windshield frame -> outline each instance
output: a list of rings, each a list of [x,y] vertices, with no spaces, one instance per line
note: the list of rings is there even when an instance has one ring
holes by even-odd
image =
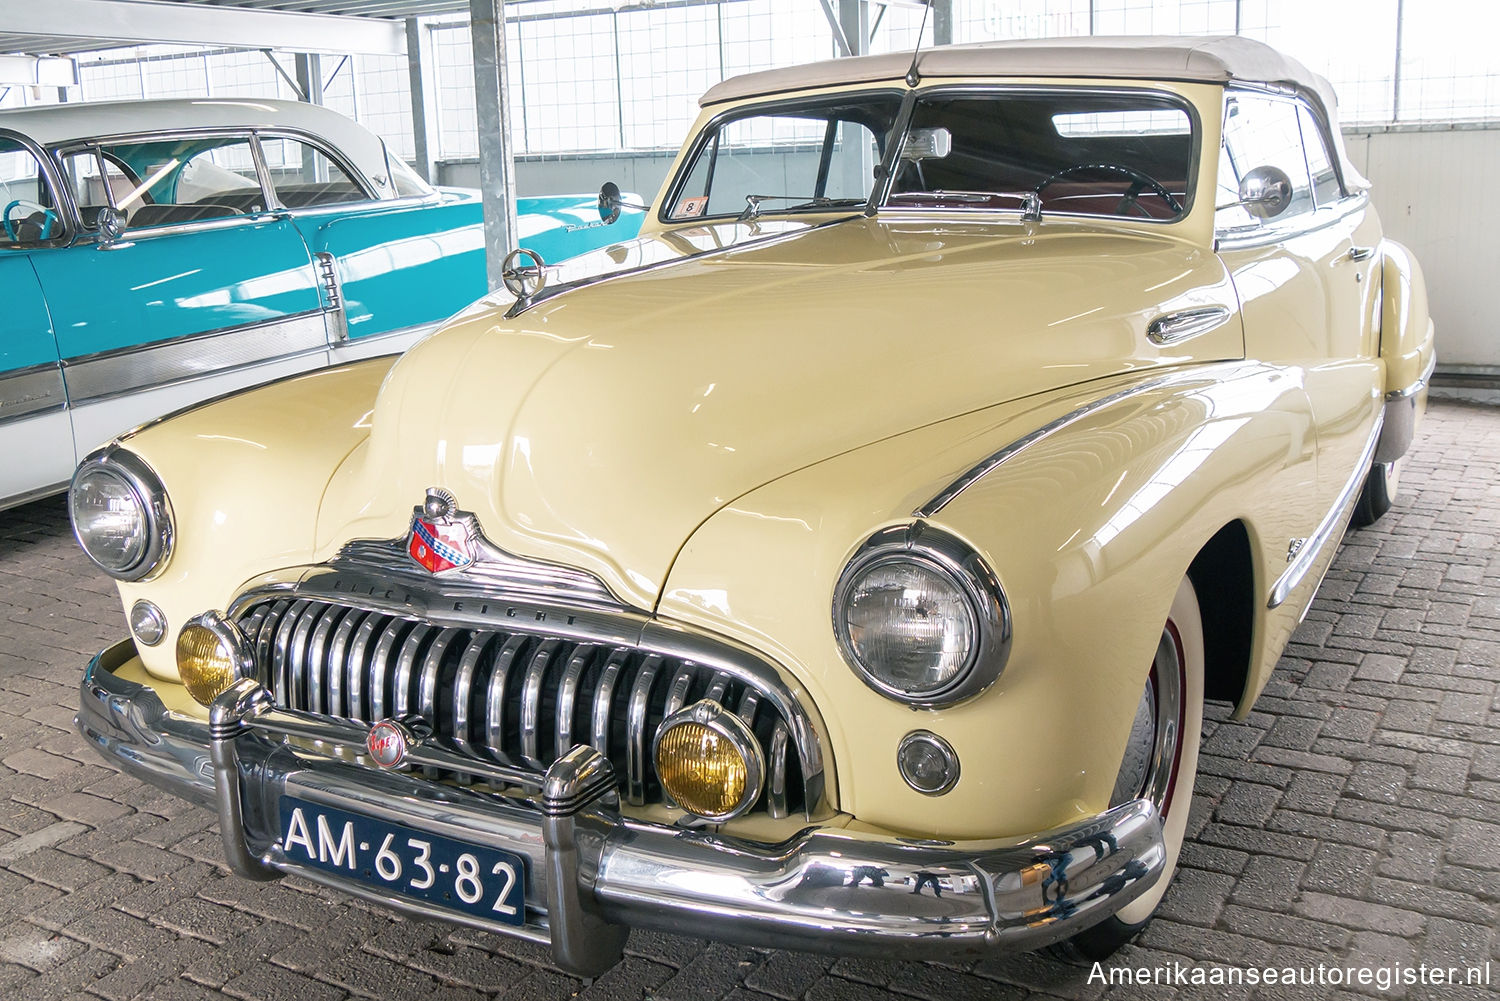
[[[657,212],[657,220],[665,226],[678,226],[732,218],[727,216],[672,218],[667,207],[676,204],[707,145],[727,121],[794,108],[805,109],[858,96],[875,95],[900,95],[901,105],[885,144],[879,176],[863,208],[848,207],[848,213],[873,216],[886,211],[902,216],[938,214],[947,217],[1022,217],[1022,208],[972,208],[893,206],[887,204],[895,178],[894,167],[907,141],[918,102],[933,97],[1004,95],[1022,97],[1044,97],[1062,94],[1101,97],[1147,98],[1165,102],[1189,116],[1190,142],[1183,211],[1171,219],[1046,210],[1042,218],[1064,218],[1170,226],[1184,223],[1196,210],[1195,196],[1202,170],[1203,124],[1196,104],[1185,95],[1142,81],[1142,85],[1098,84],[1012,84],[996,82],[946,82],[915,88],[902,86],[826,91],[796,97],[742,104],[726,109],[708,120],[697,133]],[[836,208],[804,208],[788,211],[770,206],[757,213],[757,217],[807,215],[842,211]]]

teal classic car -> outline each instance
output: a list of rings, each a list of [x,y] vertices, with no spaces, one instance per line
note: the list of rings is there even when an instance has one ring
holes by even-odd
[[[135,424],[202,400],[307,369],[399,350],[486,292],[481,205],[476,192],[430,187],[368,130],[328,109],[290,101],[205,99],[67,105],[0,112],[0,293],[7,310],[0,359],[0,509],[64,489],[80,456]],[[634,237],[642,216],[631,211],[606,224],[595,195],[519,199],[519,237],[549,263]]]

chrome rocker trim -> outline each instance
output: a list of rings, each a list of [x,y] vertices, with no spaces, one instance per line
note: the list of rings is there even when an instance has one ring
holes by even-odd
[[[370,766],[350,743],[363,740],[363,728],[269,706],[266,690],[244,678],[214,703],[209,724],[168,711],[153,690],[112,673],[135,655],[128,639],[97,654],[83,676],[77,728],[104,757],[128,773],[184,798],[216,808],[229,863],[240,875],[267,880],[291,872],[398,910],[551,944],[554,961],[569,972],[594,976],[619,959],[627,927],[643,927],[748,944],[847,954],[918,957],[1036,948],[1065,938],[1104,919],[1151,887],[1165,872],[1162,818],[1148,801],[1138,799],[1091,818],[1027,838],[957,843],[900,838],[812,825],[784,843],[769,845],[622,818],[609,763],[590,748],[577,746],[541,774],[506,768],[513,789],[502,794],[440,784]],[[526,923],[518,927],[447,911],[301,866],[280,849],[279,799],[284,794],[522,855],[528,863]]]
[[[1368,440],[1354,469],[1335,502],[1312,534],[1290,559],[1290,564],[1275,583],[1267,603],[1267,609],[1275,609],[1285,602],[1310,571],[1327,545],[1341,538],[1368,475],[1381,437],[1385,414],[1383,410],[1378,412]]]

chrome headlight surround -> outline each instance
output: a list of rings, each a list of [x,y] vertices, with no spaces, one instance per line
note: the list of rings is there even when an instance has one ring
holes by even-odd
[[[833,625],[841,655],[866,685],[887,698],[919,708],[943,708],[979,695],[999,678],[1008,657],[1011,643],[1011,620],[1009,604],[997,577],[976,551],[956,537],[920,522],[881,530],[865,542],[842,571],[835,589],[832,606]],[[894,564],[911,565],[938,576],[955,587],[965,598],[973,628],[968,658],[952,678],[932,689],[906,689],[891,683],[859,657],[850,633],[847,614],[851,592],[867,572]]]
[[[174,532],[172,510],[164,487],[160,479],[147,463],[133,452],[115,445],[108,445],[86,457],[75,472],[69,491],[69,517],[75,538],[92,563],[115,579],[125,581],[148,579],[161,571],[171,555]],[[90,549],[78,521],[77,501],[80,484],[91,478],[101,476],[110,479],[127,491],[139,512],[145,544],[139,556],[123,567],[111,566],[103,561]]]

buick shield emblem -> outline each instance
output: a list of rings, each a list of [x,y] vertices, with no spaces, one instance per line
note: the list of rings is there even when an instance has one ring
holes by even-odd
[[[417,564],[433,574],[468,567],[474,563],[471,534],[468,526],[449,520],[455,506],[452,495],[437,488],[428,490],[427,500],[414,516],[408,546],[408,554]]]
[[[367,736],[367,749],[374,762],[384,768],[393,768],[398,766],[406,756],[408,748],[408,736],[404,727],[392,720],[382,720],[373,725]]]

